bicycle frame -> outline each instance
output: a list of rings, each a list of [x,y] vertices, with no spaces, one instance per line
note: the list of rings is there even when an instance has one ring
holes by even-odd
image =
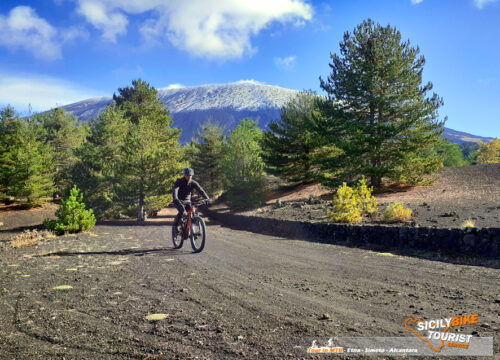
[[[201,203],[192,203],[191,202],[190,207],[187,213],[187,221],[185,229],[186,235],[189,235],[191,227],[191,222],[192,216],[196,211],[195,205],[196,206],[197,206]]]
[[[191,220],[192,216],[191,214],[195,212],[195,209],[194,204],[192,204],[187,214],[188,219],[186,225],[186,234],[189,235],[191,226]]]

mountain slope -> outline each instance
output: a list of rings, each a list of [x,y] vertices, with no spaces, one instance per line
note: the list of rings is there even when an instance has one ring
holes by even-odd
[[[201,125],[208,121],[215,122],[227,130],[235,128],[240,120],[248,117],[257,121],[263,129],[271,120],[280,118],[280,109],[296,95],[297,91],[274,86],[266,85],[252,81],[242,81],[234,83],[219,85],[207,85],[192,87],[185,87],[173,89],[158,89],[158,96],[173,117],[174,126],[183,130],[180,142],[189,142],[194,134],[199,130]],[[99,113],[112,101],[112,97],[102,97],[89,99],[72,104],[63,106],[68,112],[77,117],[79,121],[86,121],[97,117]]]
[[[200,129],[201,125],[209,121],[218,124],[228,131],[234,129],[240,120],[248,117],[258,121],[260,127],[265,129],[269,121],[279,119],[281,108],[289,102],[296,95],[297,91],[269,85],[265,85],[254,81],[241,81],[235,83],[216,85],[207,85],[169,89],[158,89],[158,96],[173,117],[174,126],[183,130],[180,141],[184,143],[189,142],[193,136]],[[105,107],[112,102],[112,97],[101,97],[99,98],[92,98],[62,107],[81,121],[86,121],[96,118]],[[445,127],[444,137],[453,143],[476,142],[480,141],[488,142],[493,139],[456,131]]]
[[[477,135],[473,135],[468,133],[462,132],[448,128],[445,128],[443,136],[451,142],[460,144],[465,143],[478,143],[479,141],[486,142],[486,143],[491,141],[495,138],[489,137],[482,137]]]

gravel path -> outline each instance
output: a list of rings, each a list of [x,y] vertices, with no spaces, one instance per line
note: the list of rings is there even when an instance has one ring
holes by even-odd
[[[403,325],[406,317],[417,316],[428,319],[475,313],[479,314],[480,324],[472,329],[482,336],[494,336],[495,354],[499,353],[500,301],[498,290],[500,270],[487,267],[460,265],[358,249],[267,236],[233,230],[209,222],[207,248],[200,254],[192,254],[188,243],[181,250],[173,250],[169,239],[171,219],[169,215],[145,226],[133,226],[129,222],[97,226],[89,233],[62,237],[32,248],[14,249],[4,245],[0,258],[0,359],[230,359],[241,358],[258,359],[313,358],[305,352],[312,338],[338,336],[409,336]],[[144,318],[153,313],[169,314],[163,321],[151,322]],[[71,285],[69,290],[53,290],[60,285]]]

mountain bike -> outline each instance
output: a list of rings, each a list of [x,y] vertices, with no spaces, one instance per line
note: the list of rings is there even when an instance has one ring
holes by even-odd
[[[198,212],[197,207],[206,203],[204,200],[191,204],[191,201],[180,202],[184,205],[188,205],[187,212],[184,213],[179,223],[180,230],[176,233],[174,225],[172,228],[172,238],[174,249],[180,249],[183,245],[183,243],[189,236],[191,244],[194,253],[198,253],[202,251],[205,245],[206,235],[206,226],[204,221]]]

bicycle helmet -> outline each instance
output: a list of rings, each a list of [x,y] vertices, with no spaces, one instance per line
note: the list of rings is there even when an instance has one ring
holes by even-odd
[[[193,176],[194,174],[194,172],[192,168],[187,167],[185,168],[184,169],[184,175],[188,175]]]

